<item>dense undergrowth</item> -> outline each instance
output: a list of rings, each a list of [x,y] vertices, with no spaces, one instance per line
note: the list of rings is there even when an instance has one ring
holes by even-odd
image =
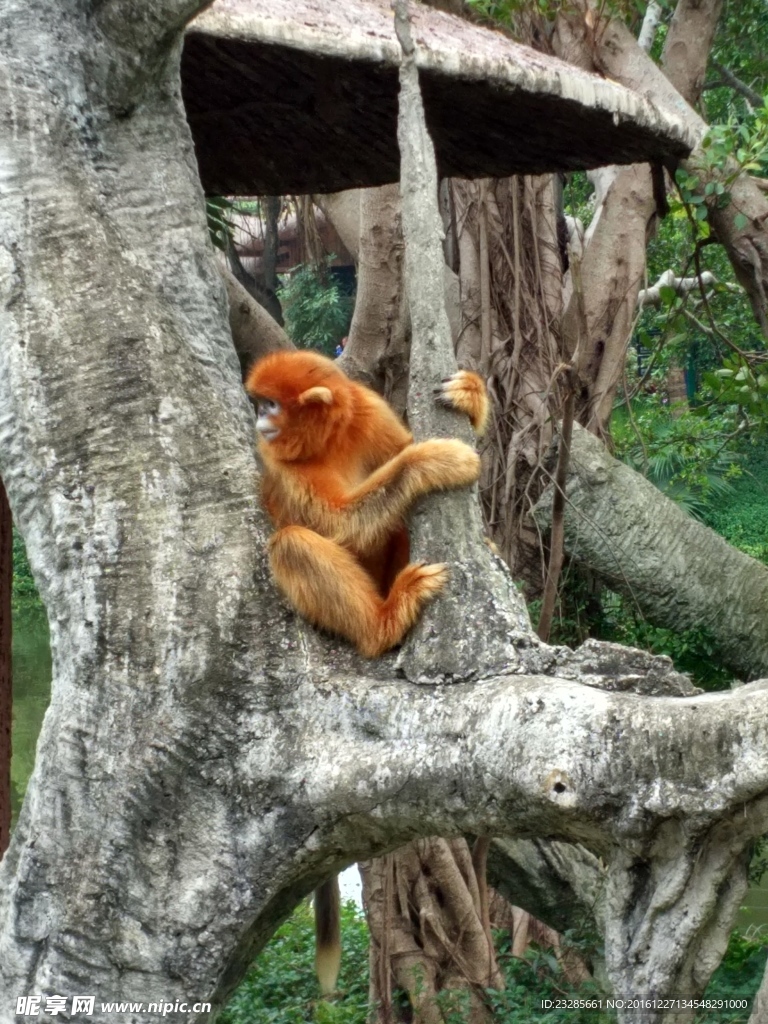
[[[13,536],[13,568],[12,591],[12,602],[15,611],[26,605],[41,605],[40,600],[27,557],[26,550],[22,538],[14,527]]]
[[[342,970],[337,998],[332,1002],[319,1001],[313,972],[314,934],[311,908],[305,903],[299,906],[290,919],[281,927],[259,957],[219,1018],[220,1024],[299,1024],[310,1021],[320,1024],[366,1024],[368,989],[368,935],[364,919],[351,903],[344,908],[342,925],[343,945]],[[565,981],[553,951],[531,947],[525,958],[511,957],[508,932],[496,933],[497,956],[505,978],[505,989],[484,994],[497,1024],[528,1024],[532,1019],[547,1024],[602,1024],[616,1019],[615,1013],[592,1008],[557,1008],[558,1001],[605,1002],[605,993],[593,982],[574,988]],[[725,958],[712,979],[705,998],[715,1000],[751,999],[760,983],[768,952],[760,937],[733,932]],[[444,1024],[464,1024],[469,1019],[465,993],[453,992],[441,996]],[[696,1019],[732,1024],[748,1020],[748,1009],[720,1014],[711,1012]],[[392,994],[397,1003],[399,993]]]

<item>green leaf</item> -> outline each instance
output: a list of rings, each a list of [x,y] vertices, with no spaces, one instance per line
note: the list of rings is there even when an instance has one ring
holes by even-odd
[[[748,224],[749,220],[746,215],[742,213],[738,213],[734,219],[734,225],[736,229],[740,231],[744,229]]]

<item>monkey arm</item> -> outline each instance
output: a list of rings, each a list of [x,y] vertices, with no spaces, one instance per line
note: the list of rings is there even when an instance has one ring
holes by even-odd
[[[360,466],[364,468],[366,474],[373,472],[413,444],[413,437],[401,420],[389,405],[378,395],[366,388],[358,386],[358,409],[354,424],[354,429],[349,431],[345,438],[354,452]]]
[[[480,470],[479,456],[464,443],[453,439],[434,439],[409,446],[374,472],[360,485],[344,494],[333,496],[327,503],[317,501],[311,513],[315,523],[304,520],[306,524],[328,538],[359,551],[366,551],[380,543],[396,528],[416,498],[433,491],[469,486],[477,480]]]

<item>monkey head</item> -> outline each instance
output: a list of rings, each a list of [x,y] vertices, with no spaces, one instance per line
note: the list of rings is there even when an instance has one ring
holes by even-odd
[[[253,366],[246,379],[246,390],[256,406],[259,440],[262,451],[281,461],[295,461],[309,459],[326,451],[336,435],[348,429],[353,417],[354,385],[329,359],[311,351],[279,351],[267,355]]]

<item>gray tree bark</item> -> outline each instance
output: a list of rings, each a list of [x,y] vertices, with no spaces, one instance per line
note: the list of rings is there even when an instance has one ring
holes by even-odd
[[[218,265],[227,293],[229,312],[229,324],[234,344],[240,363],[242,376],[253,362],[272,351],[294,347],[284,330],[270,314],[246,289],[228,268]]]
[[[340,361],[344,370],[356,379],[360,379],[386,396],[401,412],[405,408],[410,334],[403,281],[403,246],[399,187],[395,184],[375,189],[359,190],[358,236],[352,249],[357,258],[357,297],[347,345]]]
[[[347,192],[313,196],[314,201],[331,221],[357,264],[357,295],[349,339],[339,364],[347,374],[379,390],[401,412],[405,410],[408,356],[410,344],[410,319],[403,276],[403,247],[400,193],[396,184],[377,188],[351,190]],[[454,340],[458,337],[460,315],[457,277],[447,266],[443,266],[446,307]]]
[[[0,868],[0,1021],[14,1020],[16,996],[97,994],[92,1022],[111,1019],[101,1000],[143,1002],[125,1021],[161,1019],[146,1001],[173,1002],[166,1022],[201,1018],[198,1001],[222,1002],[252,957],[301,896],[335,869],[422,835],[487,834],[554,837],[581,843],[607,860],[606,966],[617,995],[643,996],[700,990],[723,945],[745,878],[746,846],[768,823],[768,683],[753,684],[729,695],[649,698],[625,691],[644,679],[675,677],[665,661],[594,645],[572,654],[538,644],[511,580],[480,540],[476,507],[469,492],[427,501],[414,517],[415,553],[451,562],[454,581],[400,651],[371,664],[299,622],[277,599],[265,565],[266,524],[254,491],[253,424],[227,325],[227,301],[211,248],[178,82],[180,32],[201,0],[51,4],[48,0],[7,0],[0,13],[6,73],[0,81],[3,204],[0,213],[0,469],[48,611],[54,670],[51,700],[21,818]],[[416,359],[411,397],[415,430],[454,432],[456,420],[427,402],[436,374],[450,366],[434,326],[434,273],[426,247],[411,265],[421,301],[412,305]],[[418,226],[423,197],[406,182],[405,222]],[[660,1012],[648,1009],[625,1020],[660,1021]],[[418,268],[433,276],[431,290],[421,290]]]

